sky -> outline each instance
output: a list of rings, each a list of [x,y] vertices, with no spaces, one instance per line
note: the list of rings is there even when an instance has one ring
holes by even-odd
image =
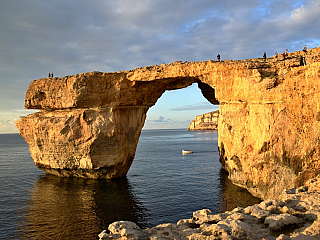
[[[58,77],[93,71],[111,72],[134,69],[138,67],[183,61],[204,61],[216,58],[218,52],[222,59],[231,59],[235,60],[262,57],[264,51],[271,57],[275,51],[282,52],[287,48],[290,52],[304,49],[304,44],[309,48],[320,47],[320,0],[223,0],[89,0],[2,0],[0,6],[0,133],[18,133],[14,123],[19,117],[35,112],[31,110],[24,110],[24,96],[29,84],[32,80],[47,77],[49,71]],[[196,83],[188,88],[166,92],[148,112],[144,128],[187,128],[191,120],[197,115],[216,110],[218,106],[211,105],[201,94]]]

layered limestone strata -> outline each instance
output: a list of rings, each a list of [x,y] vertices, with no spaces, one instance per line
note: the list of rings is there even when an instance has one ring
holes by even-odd
[[[39,109],[39,112],[21,118],[16,124],[20,133],[29,144],[31,154],[36,165],[47,172],[58,175],[97,178],[113,178],[125,176],[134,158],[137,143],[149,108],[154,105],[164,91],[184,88],[196,82],[204,97],[213,104],[219,104],[219,124],[218,122],[220,159],[223,166],[229,173],[230,179],[238,185],[246,188],[254,195],[265,199],[279,196],[283,189],[301,186],[307,180],[315,176],[320,171],[320,108],[319,104],[320,94],[320,48],[309,50],[307,54],[300,52],[290,53],[286,59],[269,58],[266,63],[263,59],[255,59],[236,61],[177,62],[112,73],[90,72],[59,78],[46,78],[35,80],[30,84],[25,97],[25,109]],[[306,60],[307,66],[301,66],[300,57],[303,53]]]
[[[218,130],[218,122],[219,116],[219,112],[218,110],[216,111],[211,112],[196,116],[194,120],[192,120],[188,128],[188,130],[193,131],[200,130]]]
[[[20,129],[20,133],[28,142],[31,154],[36,166],[48,173],[60,176],[69,177],[102,178],[110,179],[125,176],[131,165],[134,158],[137,144],[146,114],[147,108],[139,107],[132,107],[130,108],[120,108],[116,109],[110,108],[88,109],[78,108],[70,110],[43,110],[23,118],[24,119],[16,124]],[[23,123],[23,127],[19,124]]]

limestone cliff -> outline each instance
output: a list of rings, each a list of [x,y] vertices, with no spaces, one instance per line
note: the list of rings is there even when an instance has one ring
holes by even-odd
[[[254,195],[262,198],[277,197],[283,189],[302,185],[305,181],[320,172],[320,48],[308,50],[305,56],[307,65],[301,66],[299,57],[303,52],[290,53],[286,59],[269,58],[266,63],[260,59],[229,61],[177,62],[112,73],[91,72],[60,78],[46,78],[35,80],[30,84],[25,97],[25,109],[39,109],[39,112],[21,118],[16,124],[20,133],[29,144],[31,154],[36,165],[47,172],[58,175],[97,178],[112,178],[125,176],[135,156],[135,151],[148,109],[155,104],[164,91],[187,87],[193,83],[197,83],[205,98],[213,104],[219,104],[219,124],[218,122],[220,159],[223,166],[229,173],[230,179],[238,185],[246,188]]]
[[[211,112],[196,116],[194,120],[192,120],[189,126],[188,130],[192,131],[201,130],[218,130],[218,122],[219,116],[219,112],[218,110],[216,111]]]

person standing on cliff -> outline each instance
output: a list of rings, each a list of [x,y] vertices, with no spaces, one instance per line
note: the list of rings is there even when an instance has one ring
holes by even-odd
[[[276,50],[275,55],[276,61],[278,58],[278,52]]]
[[[51,78],[55,77],[53,75],[53,71],[51,74]]]
[[[305,44],[303,51],[306,52],[307,52],[307,46]]]
[[[263,56],[265,63],[266,61],[266,57],[267,59],[266,52],[264,52]]]
[[[220,54],[217,55],[217,59],[220,63]]]
[[[303,51],[306,55],[307,53],[307,46],[305,45],[303,49]]]
[[[300,62],[300,66],[304,66],[304,60],[302,56],[299,57]]]
[[[283,59],[285,59],[288,55],[288,49],[286,49],[284,53],[281,55],[283,55]]]
[[[51,78],[51,75],[49,71],[48,78]]]

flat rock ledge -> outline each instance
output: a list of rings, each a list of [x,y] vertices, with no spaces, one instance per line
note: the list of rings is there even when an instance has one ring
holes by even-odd
[[[210,210],[206,209],[200,210],[193,213],[193,218],[180,220],[175,224],[169,223],[160,225],[150,228],[144,230],[138,227],[135,223],[127,221],[118,221],[109,225],[108,230],[102,231],[99,235],[99,239],[138,240],[158,240],[171,239],[182,240],[186,239],[191,240],[213,240],[217,239],[222,240],[280,240],[294,239],[298,240],[311,239],[320,239],[320,175],[308,181],[305,186],[284,190],[278,200],[274,200],[268,199],[258,204],[244,208],[238,207],[231,211],[213,215]]]

